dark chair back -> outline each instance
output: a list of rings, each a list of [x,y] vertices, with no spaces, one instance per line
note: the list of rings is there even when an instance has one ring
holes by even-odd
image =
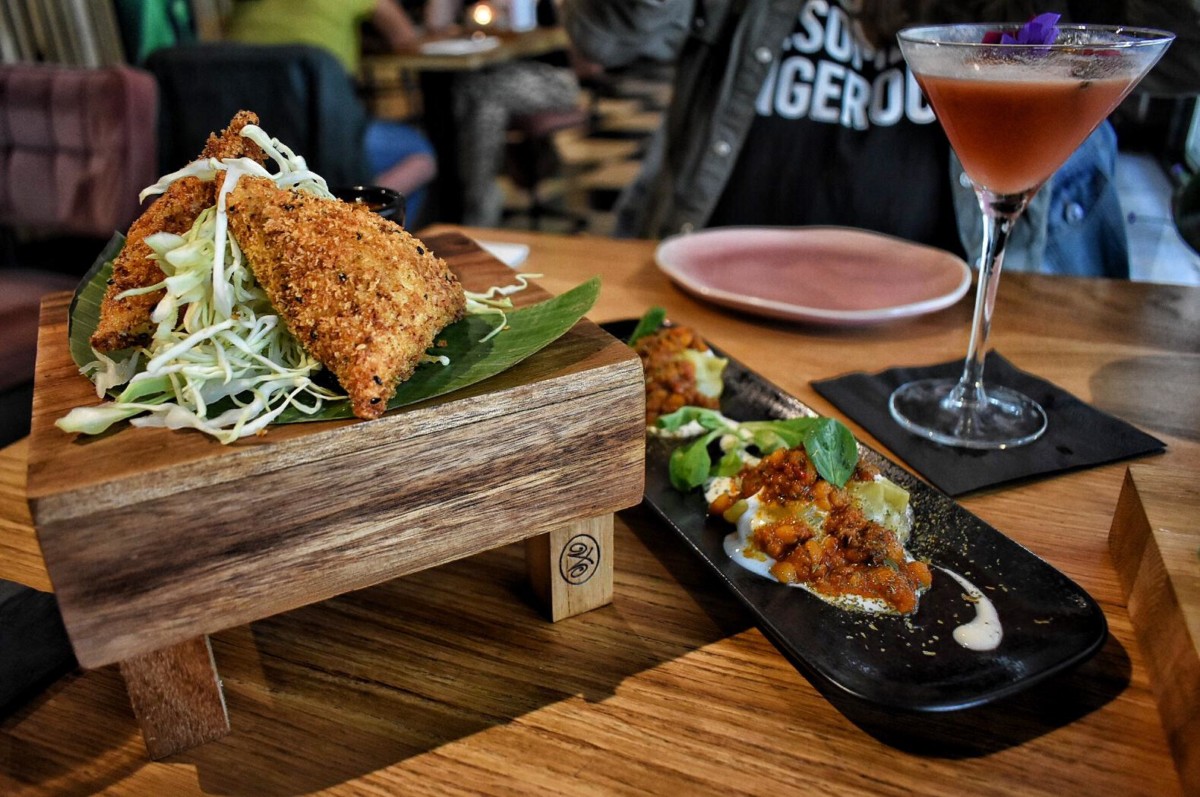
[[[114,231],[124,232],[140,211],[138,193],[157,179],[156,137],[157,88],[150,74],[128,67],[89,69],[46,64],[25,63],[0,66],[0,353],[0,447],[28,433],[40,302],[47,292],[72,289]]]
[[[345,185],[366,182],[369,176],[362,144],[367,117],[353,82],[336,58],[319,48],[300,45],[251,45],[220,41],[166,48],[151,53],[144,65],[157,79],[161,94],[160,165],[163,172],[174,171],[197,157],[210,133],[224,128],[239,109],[257,113],[263,130],[305,158],[309,166],[326,178],[330,185]]]

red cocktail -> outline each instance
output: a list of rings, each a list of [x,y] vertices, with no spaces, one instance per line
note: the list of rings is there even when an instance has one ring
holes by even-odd
[[[1018,194],[1043,184],[1123,98],[1132,84],[1126,78],[1089,81],[1052,79],[1036,82],[1013,79],[977,80],[929,75],[918,79],[968,175],[978,185],[997,194]]]
[[[1167,48],[1174,36],[1161,31],[1103,26],[1055,26],[1050,21],[1046,41],[1031,41],[1014,25],[943,25],[908,28],[899,34],[900,49],[922,87],[976,191],[985,217],[983,248],[971,340],[962,375],[958,380],[921,380],[903,385],[892,394],[889,405],[893,417],[909,430],[940,443],[975,448],[1002,448],[1031,442],[1044,432],[1047,417],[1039,404],[1011,389],[983,385],[983,366],[1004,247],[1012,227],[1036,191],[1136,85]]]

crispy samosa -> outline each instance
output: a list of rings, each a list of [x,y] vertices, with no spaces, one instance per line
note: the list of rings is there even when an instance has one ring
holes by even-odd
[[[151,256],[151,251],[145,240],[149,235],[160,232],[182,234],[188,231],[202,211],[216,203],[215,182],[185,176],[171,184],[160,198],[154,201],[130,227],[124,247],[114,262],[112,276],[101,305],[99,322],[90,342],[97,351],[106,352],[148,343],[152,333],[151,314],[163,295],[162,290],[117,299],[118,295],[128,290],[148,287],[163,280],[164,274]],[[258,117],[250,111],[239,111],[220,135],[210,135],[200,157],[218,159],[248,157],[262,163],[266,156],[256,144],[240,135],[246,124],[258,124]]]
[[[242,176],[226,198],[230,228],[257,280],[291,332],[307,350],[337,377],[358,418],[379,418],[400,381],[409,378],[440,331],[461,317],[466,306],[463,289],[444,261],[430,253],[420,240],[363,206],[320,197],[295,189],[279,189],[268,179]]]

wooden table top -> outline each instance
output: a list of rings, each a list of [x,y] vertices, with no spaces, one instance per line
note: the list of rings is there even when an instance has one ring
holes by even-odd
[[[487,34],[498,40],[498,45],[490,49],[454,54],[433,54],[422,52],[420,45],[396,52],[364,54],[360,70],[361,76],[368,85],[380,79],[386,79],[401,70],[447,72],[470,71],[501,62],[523,58],[531,58],[566,49],[570,41],[565,30],[557,25],[520,32],[494,32]],[[439,41],[449,37],[439,36],[427,41]]]
[[[217,634],[211,638],[234,726],[229,736],[159,763],[148,761],[117,670],[111,666],[70,676],[0,727],[0,793],[345,794],[603,793],[1064,794],[1094,793],[1168,795],[1182,793],[1109,549],[1108,533],[1127,463],[1118,463],[971,495],[962,504],[1081,583],[1103,607],[1112,635],[1097,656],[1077,669],[991,707],[941,716],[886,716],[829,702],[778,653],[707,570],[643,509],[617,515],[614,604],[555,625],[541,620],[526,591],[522,550],[510,546]],[[1000,288],[993,342],[1011,361],[1168,441],[1168,453],[1140,460],[1139,467],[1200,474],[1200,409],[1193,397],[1200,373],[1200,289],[1006,273]],[[537,282],[557,294],[598,273],[605,281],[592,321],[629,318],[655,303],[820,412],[839,414],[810,388],[809,381],[845,372],[961,357],[968,336],[969,300],[931,316],[873,330],[824,330],[753,319],[698,302],[674,287],[653,265],[653,243],[468,230],[477,237],[529,243],[532,253],[522,270],[544,274]],[[22,549],[11,496],[20,492],[22,443],[0,455],[0,577],[37,573],[8,552]]]

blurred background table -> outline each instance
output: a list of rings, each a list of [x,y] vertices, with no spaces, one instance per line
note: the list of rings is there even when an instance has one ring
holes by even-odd
[[[367,95],[403,80],[405,73],[416,73],[419,82],[423,125],[437,153],[438,171],[431,188],[430,203],[425,217],[438,221],[456,223],[462,220],[463,206],[457,130],[454,118],[454,81],[456,75],[519,59],[535,58],[566,51],[570,40],[560,26],[550,26],[521,32],[499,31],[487,33],[498,42],[493,48],[453,54],[427,54],[419,45],[407,51],[365,54],[360,71],[360,81]],[[440,37],[428,42],[444,41]]]
[[[92,793],[134,794],[467,793],[657,793],[1088,794],[1182,794],[1152,691],[1150,676],[1108,548],[1108,533],[1128,463],[1119,463],[969,496],[962,504],[1084,585],[1104,609],[1112,635],[1097,657],[1075,670],[992,707],[938,716],[882,716],[862,707],[832,704],[783,659],[706,569],[648,514],[638,508],[617,515],[614,604],[556,625],[543,621],[526,592],[522,548],[506,547],[211,636],[234,724],[229,736],[161,762],[148,762],[119,675],[113,666],[71,676],[0,727],[0,791],[13,794]],[[1168,441],[1168,453],[1139,462],[1139,469],[1200,475],[1200,410],[1193,398],[1200,371],[1200,288],[1010,274],[1000,292],[995,344],[1013,362]],[[472,236],[530,244],[525,270],[545,274],[537,282],[557,294],[598,273],[605,285],[590,318],[599,322],[632,317],[656,304],[821,413],[839,414],[811,390],[809,380],[853,370],[954,359],[965,349],[970,302],[906,323],[852,331],[809,328],[748,318],[694,300],[671,285],[653,264],[653,243],[468,229]],[[29,548],[14,539],[11,495],[20,488],[22,443],[0,454],[0,551]],[[0,570],[37,573],[29,554],[0,558]]]
[[[535,57],[566,49],[570,42],[564,29],[557,26],[535,28],[523,32],[501,31],[490,32],[485,35],[494,38],[499,42],[495,47],[468,52],[428,54],[422,51],[420,45],[408,50],[389,53],[373,53],[364,55],[361,71],[361,76],[368,86],[377,81],[388,80],[396,71],[413,70],[425,72],[445,72],[468,71],[515,59]],[[446,37],[433,37],[422,43],[444,41]]]

